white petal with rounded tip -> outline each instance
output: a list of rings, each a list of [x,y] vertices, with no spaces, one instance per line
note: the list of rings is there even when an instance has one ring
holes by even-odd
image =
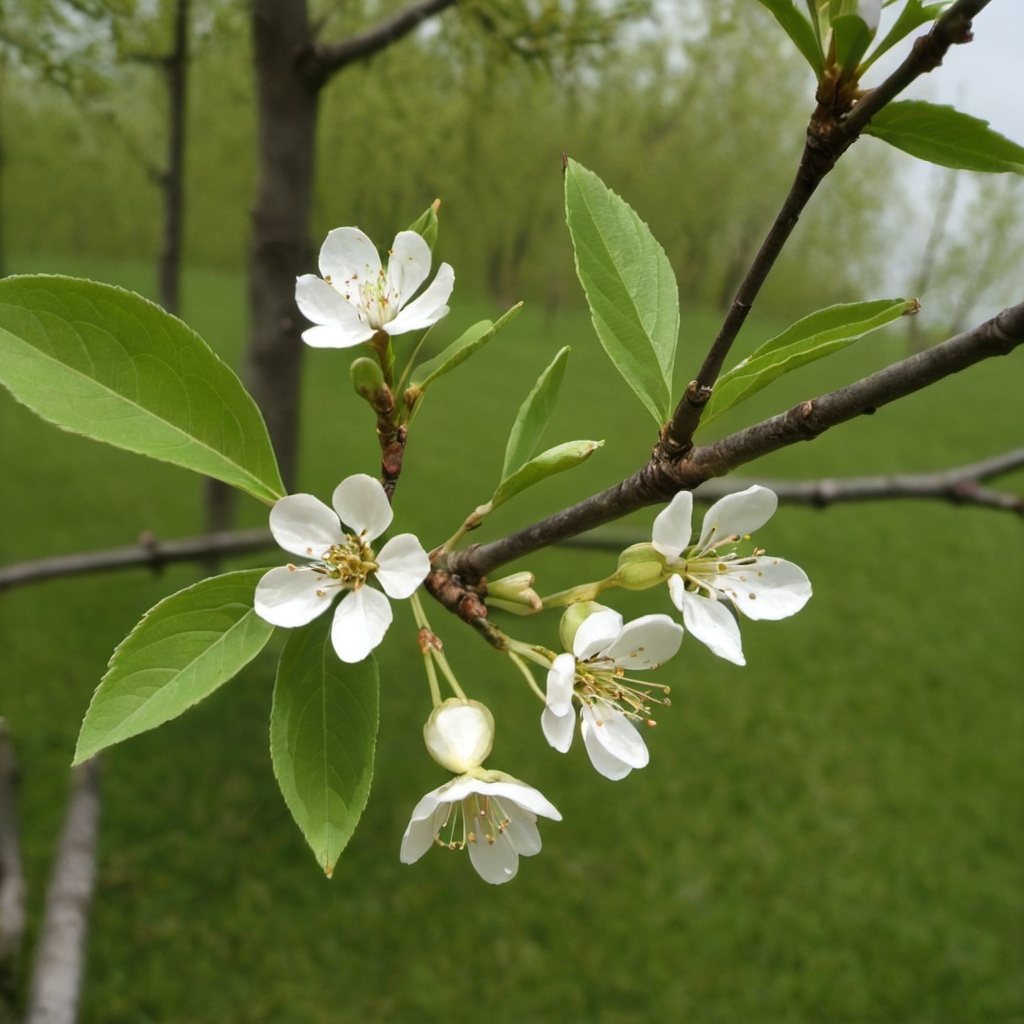
[[[334,325],[317,326],[309,328],[302,332],[302,339],[309,346],[315,348],[329,348],[344,349],[354,347],[370,340],[375,332],[373,328],[365,325],[360,321],[357,327]]]
[[[730,535],[744,536],[752,533],[766,523],[777,509],[778,499],[774,492],[760,485],[753,485],[745,490],[721,498],[710,507],[704,517],[701,534],[697,546],[701,553],[712,544]]]
[[[475,840],[467,843],[472,864],[482,879],[491,884],[502,884],[512,879],[518,871],[518,855],[507,832],[502,832],[493,837],[493,842],[489,842],[481,831],[475,830]],[[485,823],[486,819],[478,819],[475,824],[479,825]]]
[[[332,497],[332,504],[342,522],[357,534],[365,532],[366,539],[371,541],[387,529],[393,518],[393,512],[380,482],[366,474],[354,474],[341,482],[336,488]]]
[[[652,543],[656,551],[670,559],[676,559],[688,545],[690,540],[693,502],[692,492],[683,491],[676,494],[666,508],[655,518],[652,534]]]
[[[501,805],[510,822],[506,832],[519,856],[534,856],[542,850],[542,844],[540,834],[536,824],[538,816],[514,803],[506,802]]]
[[[410,864],[418,860],[434,845],[434,841],[447,819],[451,809],[450,804],[438,801],[439,789],[427,794],[419,803],[414,810],[402,840],[400,858],[403,863]]]
[[[449,310],[447,303],[454,286],[454,271],[448,263],[442,263],[433,281],[423,294],[403,308],[394,319],[384,325],[383,329],[390,335],[394,336],[431,326],[445,316]]]
[[[555,658],[547,674],[546,689],[546,705],[556,716],[561,717],[571,711],[576,669],[576,659],[572,654],[564,653]]]
[[[414,534],[407,533],[394,536],[386,543],[376,557],[378,568],[375,575],[383,589],[392,599],[403,599],[410,597],[430,572],[430,564],[429,557]]]
[[[586,741],[589,733],[592,741],[586,745],[595,768],[605,774],[601,766],[594,758],[594,743],[614,760],[627,769],[642,768],[649,763],[649,753],[642,737],[628,717],[616,706],[607,702],[601,702],[595,706],[584,705],[581,711],[581,730]]]
[[[697,639],[709,647],[714,654],[738,665],[746,665],[742,650],[739,626],[725,604],[692,592],[684,591],[681,596],[684,627]]]
[[[380,592],[368,586],[364,586],[348,593],[339,604],[335,613],[331,633],[331,640],[338,657],[346,663],[356,663],[364,660],[381,641],[392,621],[392,611],[388,599]]]
[[[297,306],[304,317],[316,324],[323,325],[336,325],[357,330],[366,326],[359,316],[357,309],[342,296],[337,290],[320,278],[311,274],[299,276],[296,282],[295,298]]]
[[[286,551],[313,560],[320,559],[325,551],[333,545],[341,543],[344,539],[337,514],[315,496],[301,493],[283,497],[276,502],[270,512],[269,525],[275,540]]]
[[[617,667],[630,670],[649,669],[661,664],[677,653],[683,638],[683,628],[670,617],[662,614],[653,614],[640,617],[625,625],[619,635],[605,651],[603,656],[611,660]]]
[[[561,753],[566,753],[571,747],[575,729],[575,717],[571,709],[560,715],[556,714],[550,707],[546,707],[542,713],[541,724],[544,735],[550,746]]]
[[[561,815],[553,805],[536,789],[517,780],[502,782],[477,782],[474,791],[494,795],[505,800],[509,800],[535,814],[555,820],[561,820]]]
[[[340,227],[329,232],[321,248],[319,256],[319,268],[324,279],[330,278],[331,283],[344,297],[347,284],[376,278],[382,268],[380,258],[375,246],[364,232],[354,227]],[[358,295],[353,291],[351,301],[358,303]]]
[[[586,617],[578,628],[573,641],[573,653],[579,661],[586,661],[606,649],[620,633],[623,627],[623,617],[612,609],[602,609]]]
[[[399,306],[403,306],[423,283],[429,274],[431,262],[431,253],[428,244],[418,233],[411,231],[402,231],[397,234],[393,243],[387,267],[387,290],[398,297]]]
[[[803,608],[812,593],[810,581],[802,569],[790,562],[768,556],[758,556],[731,567],[729,572],[709,579],[709,583],[722,591],[735,602],[739,613],[753,620],[779,620],[795,614]]]
[[[266,572],[257,585],[254,596],[254,609],[259,616],[273,625],[292,628],[307,624],[328,608],[337,592],[337,587],[324,587],[325,577],[307,567],[277,567]]]

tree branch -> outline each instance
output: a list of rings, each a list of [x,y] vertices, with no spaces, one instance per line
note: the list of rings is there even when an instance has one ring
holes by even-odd
[[[95,853],[100,808],[99,761],[91,759],[72,769],[73,788],[47,899],[41,938],[38,946],[30,993],[26,1024],[76,1024],[89,913],[95,878]]]
[[[146,567],[156,571],[171,563],[205,559],[212,555],[227,556],[277,547],[268,528],[217,533],[163,542],[145,534],[138,545],[74,555],[59,556],[17,563],[0,568],[0,592],[21,585],[100,571]]]
[[[884,406],[992,356],[1007,354],[1024,341],[1024,302],[1009,308],[979,326],[834,392],[802,403],[783,413],[713,443],[693,448],[684,459],[674,462],[660,458],[657,449],[648,463],[630,477],[604,491],[502,539],[485,544],[473,545],[438,561],[437,569],[449,572],[471,585],[506,563],[647,506],[667,501],[679,490],[693,489],[708,479],[729,473],[732,469],[798,442],[814,439],[829,428]]]
[[[971,41],[971,20],[990,0],[955,0],[927,33],[916,40],[908,57],[881,85],[857,98],[856,83],[830,82],[823,76],[817,95],[818,104],[808,125],[806,142],[793,185],[748,272],[741,283],[726,318],[695,379],[687,387],[661,437],[658,448],[661,457],[670,460],[680,459],[688,452],[705,407],[732,346],[758,294],[817,187],[858,137],[873,116],[922,74],[936,69],[951,45]]]
[[[405,8],[362,33],[332,43],[314,44],[311,51],[305,58],[305,70],[314,82],[322,86],[336,73],[349,64],[366,59],[387,48],[415,30],[420,24],[455,4],[458,0],[416,0]]]

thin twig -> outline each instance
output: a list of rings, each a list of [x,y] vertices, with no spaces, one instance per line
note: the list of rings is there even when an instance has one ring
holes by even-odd
[[[21,585],[94,572],[145,567],[155,570],[172,563],[205,559],[212,555],[225,556],[272,548],[276,546],[269,529],[258,529],[216,533],[169,541],[159,541],[154,538],[145,538],[137,545],[102,551],[59,556],[17,563],[0,568],[0,592]]]

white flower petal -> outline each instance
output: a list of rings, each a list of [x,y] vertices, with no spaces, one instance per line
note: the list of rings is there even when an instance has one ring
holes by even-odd
[[[397,296],[399,307],[403,306],[422,284],[429,274],[431,262],[431,253],[428,244],[418,233],[411,231],[402,231],[397,234],[392,246],[387,269],[387,293]]]
[[[656,551],[670,559],[676,559],[688,545],[690,540],[693,502],[692,492],[682,491],[675,495],[667,507],[655,518],[652,534],[652,544]]]
[[[682,612],[685,590],[685,585],[682,579],[677,575],[673,575],[668,578],[668,586],[672,603]]]
[[[476,791],[493,795],[504,800],[509,800],[537,815],[560,821],[562,816],[554,806],[536,789],[503,773],[491,772],[490,775],[502,775],[506,781],[477,782]]]
[[[576,658],[571,654],[566,653],[557,656],[552,663],[547,675],[546,698],[547,707],[558,717],[564,716],[571,711],[576,669]]]
[[[603,653],[603,657],[611,660],[617,667],[629,670],[649,669],[661,664],[677,653],[683,639],[683,628],[670,617],[663,614],[653,614],[640,617],[625,625],[617,637]]]
[[[507,832],[500,832],[489,841],[485,835],[474,830],[474,839],[467,843],[472,864],[482,879],[491,884],[502,884],[512,879],[518,871],[518,855]],[[467,828],[471,827],[467,820]],[[480,818],[475,824],[480,824]]]
[[[451,812],[451,805],[439,799],[442,787],[425,795],[417,805],[413,812],[402,841],[400,853],[400,858],[403,863],[410,864],[418,860],[434,845],[434,841]]]
[[[857,9],[856,14],[864,21],[871,32],[873,33],[877,31],[879,24],[882,5],[882,0],[858,0]]]
[[[609,751],[600,740],[600,734],[604,727],[595,725],[581,710],[581,731],[587,752],[593,766],[599,773],[610,780],[617,781],[627,776],[632,770],[632,766],[626,763]]]
[[[257,585],[254,596],[254,609],[259,616],[273,625],[292,628],[307,624],[328,608],[338,589],[324,586],[325,580],[324,576],[307,567],[277,567],[266,572]]]
[[[714,654],[738,665],[745,665],[745,660],[742,650],[739,626],[725,604],[694,592],[682,591],[681,598],[684,626],[697,639],[708,646]]]
[[[386,594],[394,599],[404,599],[410,597],[430,572],[430,560],[418,539],[411,533],[397,535],[389,540],[376,556],[378,567],[375,575]]]
[[[323,277],[329,281],[344,297],[350,284],[355,288],[360,282],[376,279],[382,269],[379,255],[375,246],[364,232],[354,227],[340,227],[329,232],[321,248],[319,256],[319,268]],[[359,297],[357,289],[348,292],[351,301],[358,305]]]
[[[617,706],[606,701],[602,701],[595,706],[584,705],[581,711],[581,728],[586,742],[588,733],[601,749],[628,769],[645,767],[649,761],[649,753],[642,737],[632,721]],[[592,744],[588,743],[587,748],[595,767],[601,770],[594,758]]]
[[[393,617],[389,601],[381,592],[365,585],[345,595],[335,613],[331,633],[331,641],[338,656],[343,662],[356,663],[364,660],[381,641],[392,621]]]
[[[295,299],[298,307],[305,318],[319,325],[336,325],[357,330],[366,326],[360,319],[356,308],[346,300],[337,290],[320,278],[311,274],[299,276],[296,282]]]
[[[556,714],[549,705],[543,710],[541,720],[542,730],[549,745],[561,753],[566,753],[571,747],[575,729],[575,717],[570,709],[562,715]]]
[[[713,544],[731,535],[742,537],[752,533],[766,523],[777,509],[778,499],[773,491],[759,485],[753,485],[745,490],[721,498],[710,507],[704,517],[701,534],[697,546],[699,552],[704,552]]]
[[[449,311],[447,303],[454,286],[454,272],[449,264],[442,262],[433,281],[423,294],[403,308],[392,320],[382,327],[390,335],[394,336],[428,327],[442,319]]]
[[[463,774],[480,766],[491,751],[494,734],[494,723],[490,711],[478,702],[453,697],[434,708],[423,730],[426,747],[431,756],[443,767],[454,773]]]
[[[365,533],[366,539],[372,541],[387,529],[393,518],[393,512],[383,488],[378,480],[366,474],[354,474],[341,482],[333,492],[332,503],[342,522],[357,534]]]
[[[342,543],[344,537],[337,515],[326,505],[314,496],[307,494],[294,494],[279,499],[271,510],[269,520],[270,528],[276,542],[286,551],[316,561],[333,545]]]
[[[621,632],[623,627],[623,618],[619,613],[611,609],[602,609],[586,617],[578,628],[573,641],[573,652],[578,661],[585,661],[605,650]]]
[[[542,845],[536,815],[512,802],[504,802],[502,807],[510,822],[506,831],[517,853],[521,856],[533,856],[541,851]]]
[[[353,347],[370,340],[375,332],[371,327],[364,325],[360,322],[359,326],[350,327],[337,325],[316,326],[302,331],[302,340],[312,348],[334,348],[343,349]]]
[[[740,614],[754,620],[779,620],[800,612],[812,594],[810,581],[802,569],[790,562],[768,556],[757,556],[730,567],[730,572],[709,578],[708,582],[733,600]]]

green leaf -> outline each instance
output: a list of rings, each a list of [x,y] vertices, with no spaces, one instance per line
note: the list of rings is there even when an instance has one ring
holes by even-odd
[[[326,614],[289,634],[278,668],[271,718],[271,752],[274,772],[287,806],[328,878],[366,806],[372,777],[379,713],[378,669],[372,656],[356,664],[340,662],[330,642],[331,614]]]
[[[836,18],[832,23],[832,27],[836,50],[836,62],[842,69],[856,68],[876,34],[858,14],[845,14]]]
[[[937,3],[923,4],[921,0],[908,0],[889,31],[861,67],[861,75],[882,55],[922,24],[934,21],[948,5],[948,1]]]
[[[439,221],[437,211],[440,201],[436,201],[429,207],[407,229],[421,235],[427,243],[429,248],[433,250],[437,241],[439,230]]]
[[[518,314],[522,307],[521,302],[513,306],[496,322],[485,320],[478,322],[468,329],[440,353],[418,365],[411,374],[411,386],[423,391],[436,379],[449,372],[484,345],[492,338]]]
[[[933,104],[923,101],[900,101],[889,104],[875,115],[864,131],[917,158],[950,168],[992,173],[1001,172],[1024,174],[1024,148],[991,129],[987,121],[965,114],[952,107]]]
[[[567,345],[559,351],[550,365],[544,370],[519,410],[508,440],[501,479],[505,479],[524,465],[532,455],[553,413],[558,392],[563,378],[570,349]]]
[[[189,327],[154,304],[133,293],[108,285],[57,276],[22,276],[0,280],[0,381],[25,405],[58,427],[215,477],[270,503],[285,493],[262,416],[236,376]]]
[[[616,368],[660,425],[668,416],[671,400],[672,374],[679,327],[678,293],[675,277],[664,250],[632,208],[605,186],[599,177],[570,159],[564,176],[567,220],[574,247],[577,274],[585,291],[597,335]]]
[[[149,611],[113,653],[108,670],[95,693],[83,721],[74,758],[76,764],[113,744],[154,728],[183,713],[232,678],[262,650],[275,629],[253,610],[253,594],[264,568],[230,573],[204,580],[161,601]]]
[[[600,441],[580,440],[561,444],[545,451],[531,460],[518,470],[502,481],[491,500],[488,511],[503,503],[522,491],[548,477],[574,467],[589,458],[604,442]]]
[[[767,342],[721,377],[715,387],[701,420],[701,426],[708,424],[728,410],[762,389],[778,377],[793,370],[846,347],[864,335],[909,313],[916,312],[918,305],[916,300],[887,299],[832,306],[816,312],[798,321],[781,334]]]
[[[760,0],[763,6],[771,12],[816,74],[820,75],[824,69],[824,61],[819,41],[814,26],[797,8],[791,0]]]

